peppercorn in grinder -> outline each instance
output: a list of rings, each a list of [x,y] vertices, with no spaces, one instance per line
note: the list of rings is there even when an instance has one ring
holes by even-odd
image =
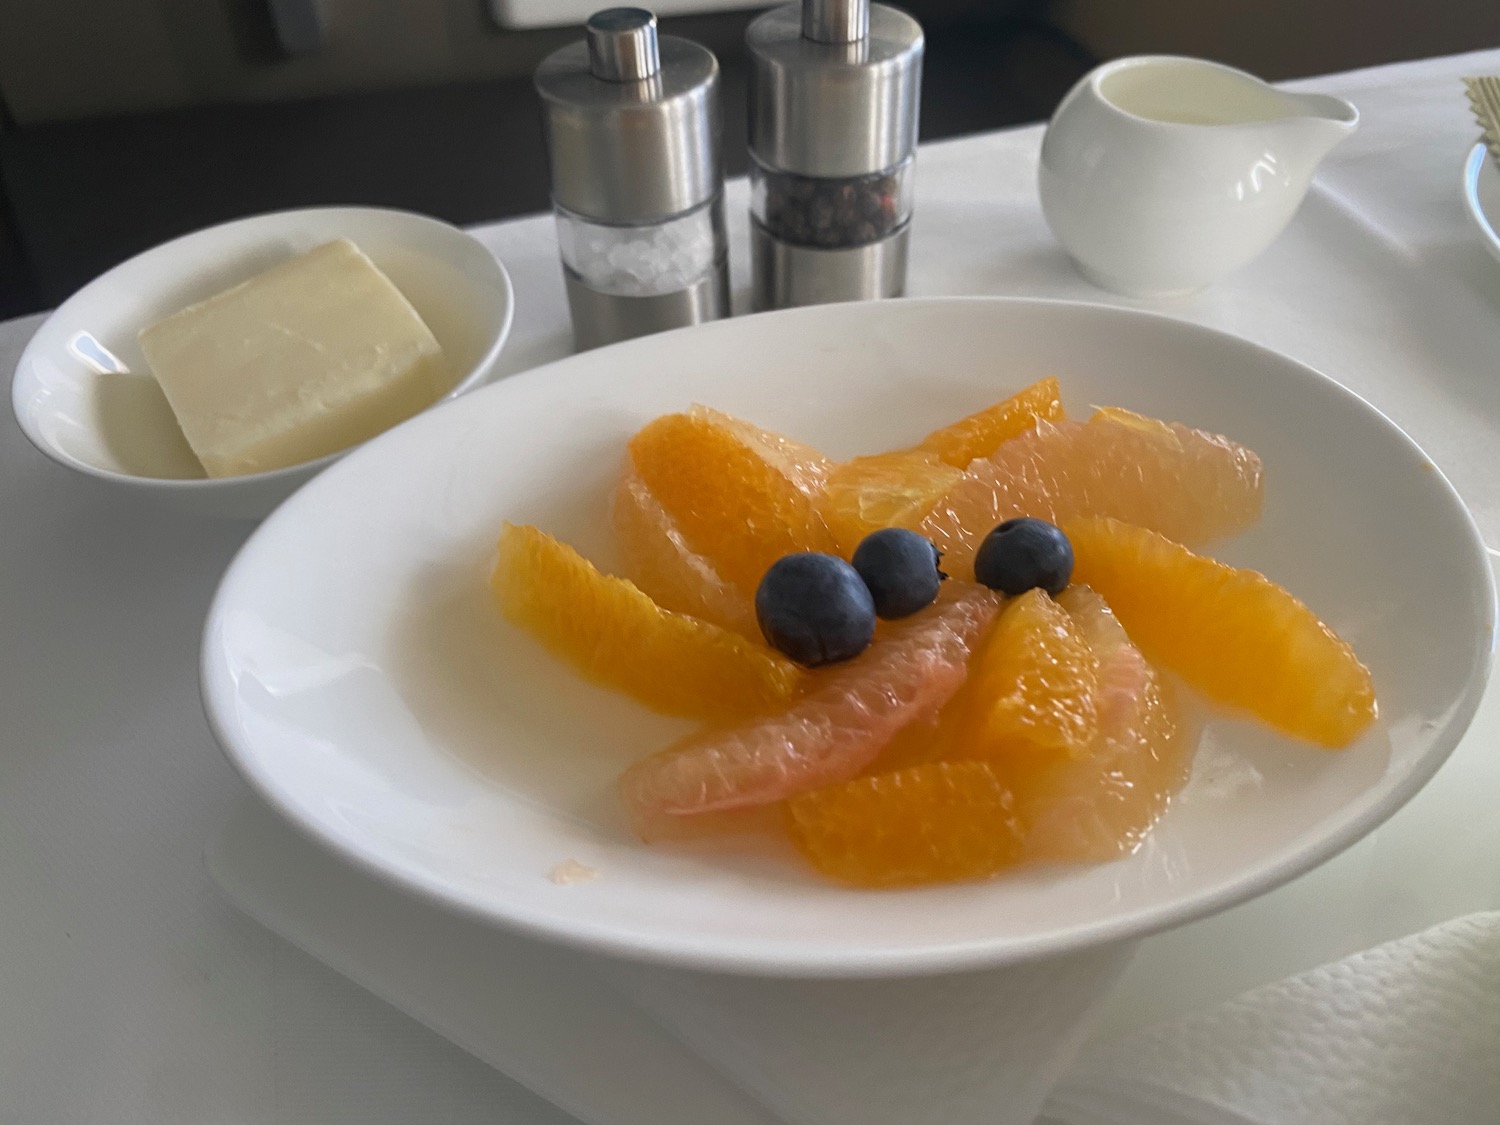
[[[904,12],[866,0],[805,0],[766,12],[749,25],[749,146],[751,155],[753,288],[756,307],[763,309],[837,301],[901,296],[905,287],[924,37],[920,25]]]
[[[581,349],[729,315],[727,244],[723,219],[719,67],[712,52],[685,39],[658,35],[655,15],[637,7],[599,10],[586,22],[586,38],[557,50],[540,64],[534,80],[542,99],[559,248],[577,347]]]

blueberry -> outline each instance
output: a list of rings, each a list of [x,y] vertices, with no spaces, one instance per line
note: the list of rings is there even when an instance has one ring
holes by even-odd
[[[862,540],[852,557],[852,565],[869,589],[878,617],[889,620],[903,618],[915,613],[933,602],[945,577],[939,568],[940,552],[928,539],[912,531],[900,528],[885,528],[872,533]]]
[[[758,587],[755,599],[756,616],[767,642],[798,663],[811,667],[850,659],[866,649],[873,637],[876,620],[874,601],[862,578],[848,562],[827,554],[804,552],[783,556],[768,569]]]
[[[981,583],[1013,597],[1039,586],[1054,596],[1068,586],[1074,564],[1073,551],[1067,537],[1055,525],[1039,519],[1025,517],[1006,520],[991,531],[979,546],[974,563],[975,578]]]

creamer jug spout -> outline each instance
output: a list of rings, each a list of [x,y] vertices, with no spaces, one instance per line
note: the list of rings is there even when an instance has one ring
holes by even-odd
[[[1326,155],[1357,128],[1359,117],[1356,107],[1347,101],[1330,95],[1314,94],[1288,94],[1294,114],[1276,125],[1283,132],[1289,160],[1305,176],[1310,176]]]

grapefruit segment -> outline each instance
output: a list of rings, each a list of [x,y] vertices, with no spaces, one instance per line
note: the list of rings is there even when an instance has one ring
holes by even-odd
[[[1375,719],[1376,703],[1371,675],[1347,644],[1294,596],[1256,571],[1235,568],[1196,554],[1157,533],[1110,519],[1075,520],[1064,527],[1075,550],[1075,580],[1090,585],[1104,597],[1144,656],[1178,675],[1213,701],[1250,713],[1281,732],[1331,749],[1348,745]]]
[[[987,532],[1005,519],[1027,515],[1058,524],[1076,518],[1106,516],[1121,519],[1189,543],[1204,543],[1243,530],[1259,518],[1262,499],[1262,466],[1251,450],[1220,436],[1112,408],[1096,412],[1088,421],[1039,422],[1036,427],[1004,443],[991,457],[972,463],[964,476],[934,507],[918,528],[942,550],[954,574],[971,574],[973,553]]]
[[[859,658],[814,675],[810,691],[778,713],[730,727],[692,735],[630,767],[619,781],[623,799],[642,835],[658,835],[651,825],[660,819],[766,804],[854,777],[902,727],[936,713],[964,682],[970,650],[996,612],[998,599],[987,590],[970,588],[915,616],[890,626]]]
[[[503,614],[594,683],[627,693],[655,711],[720,720],[768,711],[789,701],[803,685],[803,670],[773,650],[707,622],[661,608],[628,581],[603,575],[570,547],[533,527],[506,524],[499,541],[499,559],[491,577],[491,590]]]

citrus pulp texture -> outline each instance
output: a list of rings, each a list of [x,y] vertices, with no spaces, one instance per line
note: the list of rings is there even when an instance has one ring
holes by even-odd
[[[714,623],[756,640],[760,637],[751,597],[724,577],[710,560],[692,549],[681,530],[634,469],[628,465],[617,486],[611,510],[612,528],[620,550],[624,574],[661,606]]]
[[[1072,617],[1042,589],[1035,588],[1009,601],[976,652],[964,696],[964,714],[958,718],[950,755],[995,760],[1039,751],[1081,755],[1097,732],[1098,662]]]
[[[1049,376],[1003,401],[935,431],[911,448],[859,457],[834,465],[827,473],[820,508],[839,550],[848,557],[867,534],[884,527],[916,528],[934,505],[963,478],[963,470],[975,459],[992,455],[1004,442],[1044,421],[1059,421],[1063,416],[1058,381]]]
[[[1004,442],[1032,428],[1040,421],[1060,421],[1064,416],[1058,379],[1049,376],[1027,387],[1013,396],[931,433],[916,446],[916,450],[935,455],[940,461],[962,470],[976,459],[990,456]]]
[[[661,608],[628,581],[602,574],[570,547],[533,527],[506,524],[499,541],[499,556],[490,584],[502,613],[594,683],[629,694],[648,707],[664,713],[719,720],[771,710],[788,702],[802,688],[804,673],[796,665],[768,647],[696,618]]]
[[[1002,520],[1028,515],[1057,524],[1080,517],[1109,516],[1146,527],[1181,541],[1200,544],[1243,530],[1259,518],[1262,499],[1262,470],[1259,458],[1251,451],[1223,437],[1113,409],[1098,410],[1088,421],[1043,422],[1003,444],[992,457],[974,462],[918,527],[942,550],[949,573],[968,577],[979,542]]]
[[[1255,716],[1279,731],[1331,749],[1347,746],[1375,720],[1376,706],[1372,677],[1350,646],[1293,595],[1256,571],[1235,568],[1197,554],[1157,533],[1109,518],[1071,521],[1065,529],[1075,549],[1075,578],[1099,591],[1147,658],[1173,672],[1213,701]]]
[[[903,770],[864,777],[795,797],[787,805],[787,828],[793,842],[814,867],[832,879],[857,886],[876,887],[976,879],[992,876],[1014,865],[1023,855],[1022,830],[1013,810],[1014,800],[988,763],[976,761],[926,763]]]
[[[989,591],[973,587],[886,629],[860,657],[811,675],[808,692],[775,714],[690,736],[630,767],[620,780],[620,792],[639,830],[649,838],[656,820],[770,803],[856,776],[901,727],[936,713],[964,682],[970,650],[997,610],[998,599]]]
[[[816,504],[829,463],[816,451],[700,406],[691,412],[663,415],[643,427],[629,442],[630,461],[636,474],[674,522],[686,548],[708,560],[716,574],[750,596],[767,568],[782,555],[802,550],[829,551],[835,546]]]
[[[1195,742],[1183,728],[1172,692],[1133,644],[1102,598],[1087,586],[1072,585],[1057,600],[1073,620],[1097,660],[1096,733],[1080,754],[1037,752],[1012,756],[996,766],[998,776],[1015,797],[1017,814],[1023,826],[1027,859],[1042,861],[1101,861],[1132,852],[1166,809],[1170,799],[1188,779]]]

